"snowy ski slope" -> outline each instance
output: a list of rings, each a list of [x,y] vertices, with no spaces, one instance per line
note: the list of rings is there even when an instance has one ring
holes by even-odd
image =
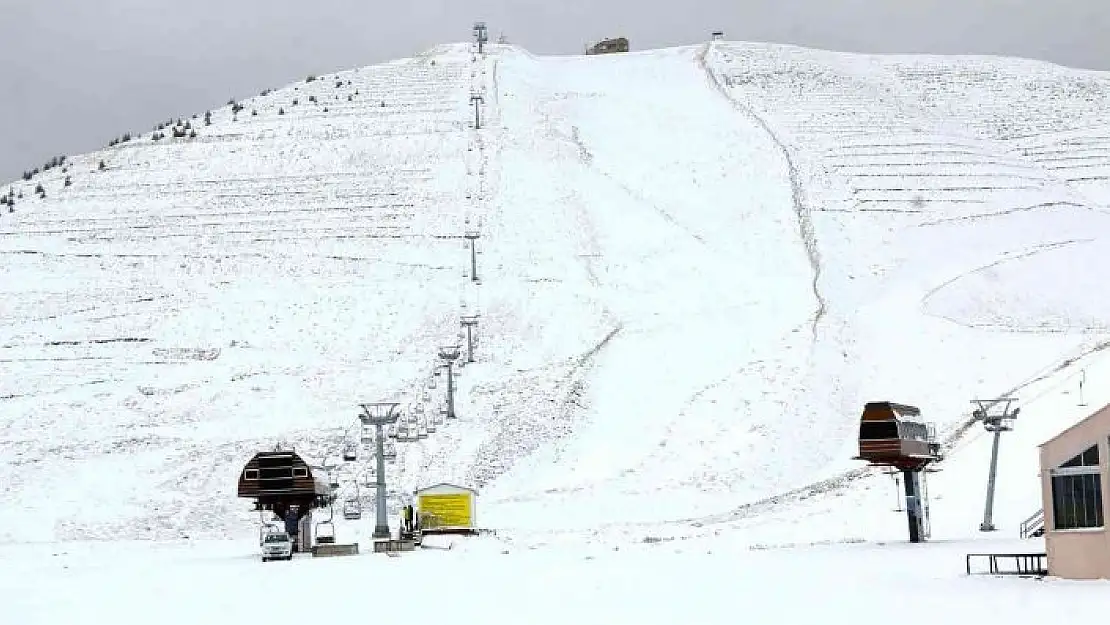
[[[213,110],[211,126],[192,118],[197,138],[138,139],[69,160],[69,167],[10,185],[23,198],[1,216],[0,461],[10,479],[0,485],[0,542],[251,536],[255,518],[233,493],[237,472],[254,451],[285,441],[316,462],[335,462],[361,402],[396,398],[423,440],[397,444],[398,458],[388,469],[393,498],[427,482],[454,481],[481,488],[482,522],[536,543],[606,529],[639,541],[645,531],[700,535],[736,527],[752,540],[784,543],[902,536],[890,479],[854,463],[856,419],[864,401],[890,399],[919,405],[955,446],[941,473],[930,476],[936,535],[969,536],[978,524],[987,456],[979,430],[963,431],[972,398],[1014,391],[1024,402],[1022,421],[1005,442],[996,523],[1009,532],[1039,506],[1034,445],[1084,414],[1067,393],[1083,365],[1095,389],[1109,310],[1099,274],[1110,193],[1110,130],[1100,115],[1110,97],[1110,76],[1027,61],[987,58],[861,56],[760,44],[718,43],[601,57],[540,57],[507,45],[479,58],[466,44],[444,45],[410,59],[323,76]],[[442,420],[444,381],[432,375],[437,348],[456,341],[463,314],[479,314],[477,361],[460,369],[457,420]],[[342,473],[344,496],[356,496],[372,465],[366,452]],[[470,281],[466,233],[478,233],[478,283]],[[481,93],[482,129],[474,130],[470,94]]]

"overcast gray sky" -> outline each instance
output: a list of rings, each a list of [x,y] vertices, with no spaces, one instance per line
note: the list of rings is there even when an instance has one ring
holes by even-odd
[[[248,97],[267,87],[279,87],[308,75],[361,66],[412,55],[439,43],[468,40],[474,19],[486,20],[493,38],[503,32],[511,41],[539,54],[576,54],[590,41],[610,36],[627,35],[634,50],[702,42],[711,30],[725,30],[728,39],[791,43],[844,51],[998,54],[1038,58],[1076,67],[1110,70],[1110,0],[629,0],[201,0],[0,0],[0,180],[8,180],[56,155],[90,152],[126,130],[147,130],[157,122],[222,105],[231,97]]]

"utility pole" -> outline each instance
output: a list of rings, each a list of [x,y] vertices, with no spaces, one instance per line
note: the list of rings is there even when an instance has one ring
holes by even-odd
[[[475,230],[470,230],[463,236],[470,242],[471,262],[471,270],[470,277],[472,282],[477,282],[478,278],[476,270],[476,242],[479,237],[480,239],[480,233]]]
[[[473,31],[478,47],[479,54],[484,54],[484,46],[488,39],[487,28],[485,22],[479,21],[474,23]]]
[[[360,404],[363,410],[359,417],[363,424],[367,426],[373,425],[375,429],[376,447],[376,520],[373,535],[373,539],[388,539],[391,535],[388,523],[386,507],[386,492],[383,426],[397,422],[399,416],[396,412],[399,402],[377,402],[373,403]]]
[[[440,358],[444,360],[447,373],[447,419],[453,419],[457,418],[455,413],[454,404],[453,364],[460,354],[460,349],[458,345],[440,347],[439,352]]]
[[[475,124],[475,129],[481,129],[480,108],[479,103],[484,103],[484,99],[482,95],[478,93],[473,93],[470,97],[470,101],[474,104]]]
[[[992,531],[996,529],[993,523],[993,510],[1000,434],[1004,431],[1010,431],[1014,428],[1007,422],[1015,420],[1021,408],[1014,408],[1011,412],[1011,404],[1017,400],[1011,397],[985,400],[977,399],[971,401],[978,407],[973,411],[974,419],[983,422],[985,430],[994,434],[992,446],[991,462],[989,472],[985,508],[983,521],[980,526],[980,531]],[[1001,405],[1001,411],[993,409]]]
[[[473,335],[473,330],[478,324],[478,315],[461,316],[461,323],[466,328],[467,348],[467,357],[466,362],[470,363],[474,361],[473,350],[474,352]]]

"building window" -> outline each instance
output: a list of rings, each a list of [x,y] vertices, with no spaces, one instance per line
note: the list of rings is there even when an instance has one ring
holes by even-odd
[[[308,477],[308,471],[307,467],[293,467],[292,473],[294,478],[303,478]]]
[[[244,480],[259,480],[259,469],[244,469]]]
[[[1059,530],[1103,527],[1104,521],[1098,447],[1095,445],[1065,462],[1051,473],[1053,512],[1055,529]]]
[[[859,439],[864,440],[899,439],[898,426],[896,421],[891,420],[889,421],[862,421],[860,427],[860,432]]]

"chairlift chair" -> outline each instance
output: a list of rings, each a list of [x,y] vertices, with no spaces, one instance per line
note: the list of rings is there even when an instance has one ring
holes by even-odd
[[[315,529],[316,544],[335,544],[335,534],[334,525],[331,520],[316,522]],[[321,531],[326,528],[327,531]]]
[[[355,498],[349,498],[344,503],[343,514],[345,519],[350,520],[357,520],[361,518],[362,514],[361,503],[359,499]]]

